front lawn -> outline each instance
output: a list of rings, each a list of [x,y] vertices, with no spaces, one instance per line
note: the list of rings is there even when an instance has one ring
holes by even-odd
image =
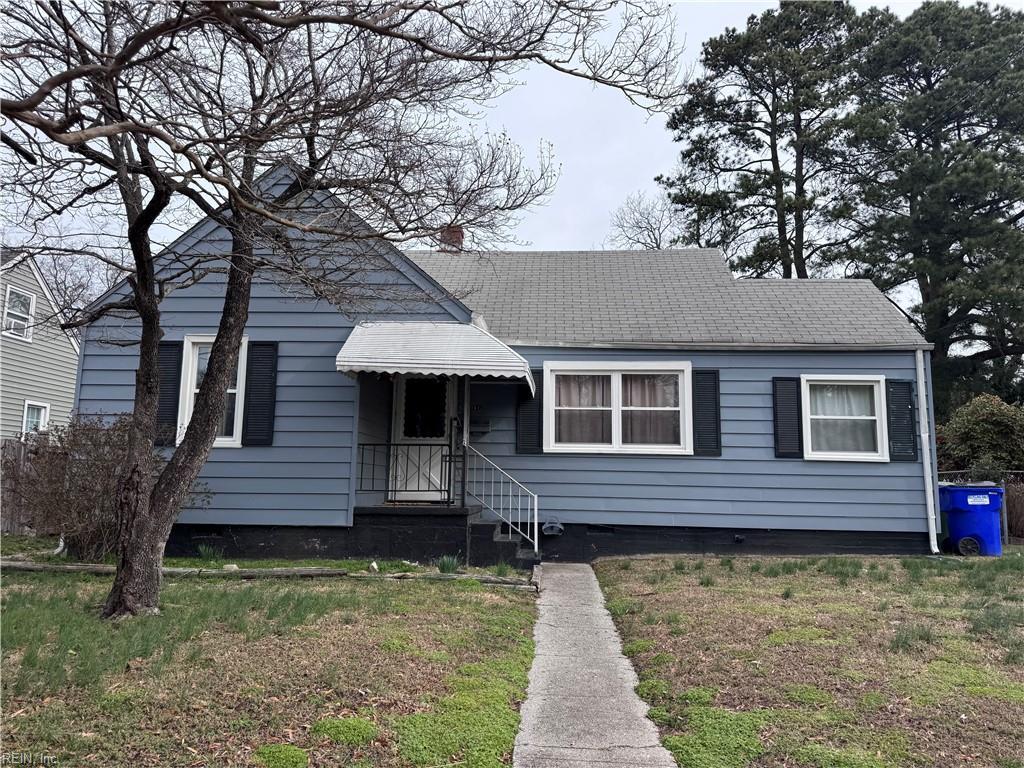
[[[651,716],[660,726],[664,744],[685,768],[743,768],[747,766],[805,766],[809,768],[889,768],[897,766],[972,766],[1024,768],[1024,556],[1016,553],[998,560],[856,557],[803,558],[695,557],[605,560],[595,566],[611,612],[640,677],[638,693],[652,705]]]
[[[4,573],[2,596],[2,700],[5,752],[56,756],[57,765],[147,766],[377,766],[459,766],[487,768],[508,763],[532,657],[533,595],[522,591],[483,588],[478,582],[374,582],[333,579],[241,581],[166,579],[160,615],[110,623],[96,618],[110,579],[77,575]]]

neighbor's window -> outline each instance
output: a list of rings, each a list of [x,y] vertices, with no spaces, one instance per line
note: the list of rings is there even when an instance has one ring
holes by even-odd
[[[3,331],[4,335],[31,341],[31,334],[35,302],[35,295],[21,290],[12,286],[8,286],[6,295],[3,322]]]
[[[851,377],[825,377],[803,376],[802,380],[805,459],[888,461],[888,451],[885,422],[884,377],[863,376]]]
[[[545,451],[671,453],[691,453],[689,427],[684,408],[690,385],[690,365],[684,362],[671,362],[633,368],[621,363],[547,363],[545,376],[546,404]]]
[[[182,386],[178,435],[178,442],[183,437],[185,429],[191,419],[194,403],[207,371],[214,339],[212,336],[193,336],[185,338],[185,363],[182,367]],[[248,338],[244,338],[240,349],[238,359],[225,396],[225,407],[218,429],[215,447],[241,447],[242,420],[244,404],[244,377]]]
[[[26,401],[25,404],[23,418],[23,432],[27,433],[35,431],[44,431],[48,424],[50,407],[48,403]]]

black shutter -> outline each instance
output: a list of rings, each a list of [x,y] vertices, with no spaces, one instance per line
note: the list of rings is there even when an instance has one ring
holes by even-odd
[[[887,424],[890,460],[912,462],[918,460],[918,450],[915,426],[916,416],[914,402],[914,384],[908,380],[886,380]]]
[[[178,416],[183,348],[183,341],[160,341],[158,349],[159,395],[157,413],[157,427],[154,443],[159,446],[174,446],[178,424]]]
[[[692,410],[694,443],[694,454],[698,456],[720,456],[722,452],[721,444],[720,396],[719,371],[711,369],[694,369],[693,374]]]
[[[536,394],[532,396],[527,385],[521,385],[520,390],[516,422],[516,452],[520,454],[543,453],[543,421],[544,417],[543,398],[544,375],[542,370],[534,370],[530,372],[535,380]]]
[[[276,380],[278,347],[277,342],[261,342],[255,341],[248,344],[247,355],[244,410],[242,434],[242,445],[247,446],[269,446],[273,444],[276,397]]]
[[[803,458],[801,399],[801,380],[796,377],[777,377],[772,379],[773,387],[774,433],[775,456],[779,458]]]

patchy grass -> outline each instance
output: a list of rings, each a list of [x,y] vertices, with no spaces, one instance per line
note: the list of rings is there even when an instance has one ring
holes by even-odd
[[[533,596],[525,592],[487,588],[477,583],[320,580],[258,582],[166,580],[160,615],[110,623],[97,617],[110,580],[76,575],[4,573],[0,635],[5,750],[50,755],[62,765],[123,765],[142,766],[251,765],[279,768],[310,765],[403,768],[422,765],[501,766],[509,761],[532,654]]]
[[[884,768],[941,766],[1024,766],[1024,746],[1018,728],[1024,720],[1024,555],[1013,553],[1001,559],[841,557],[807,558],[739,557],[634,558],[626,570],[614,559],[597,563],[596,569],[613,616],[640,677],[637,692],[652,705],[651,716],[661,730],[664,744],[685,768]],[[673,614],[683,619],[673,626],[660,619]]]
[[[348,717],[346,718],[325,718],[318,721],[311,730],[313,734],[325,736],[335,743],[353,746],[359,746],[367,744],[377,738],[378,730],[375,724],[371,721],[361,717]]]

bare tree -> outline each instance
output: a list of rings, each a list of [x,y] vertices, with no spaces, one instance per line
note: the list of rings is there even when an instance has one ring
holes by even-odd
[[[479,247],[508,239],[513,216],[548,193],[555,177],[547,156],[532,169],[505,136],[476,135],[470,127],[475,108],[512,86],[515,73],[531,63],[618,89],[647,109],[667,105],[678,92],[672,19],[656,6],[600,0],[530,2],[396,3],[308,0],[304,2],[82,2],[11,6],[3,22],[5,145],[20,164],[6,191],[19,202],[22,247],[55,248],[45,225],[60,219],[110,221],[110,250],[94,256],[105,265],[122,266],[118,253],[128,253],[127,288],[81,311],[69,323],[81,326],[111,315],[130,318],[138,350],[135,394],[124,464],[117,485],[119,528],[117,573],[103,615],[131,615],[158,610],[162,551],[178,512],[208,456],[225,408],[225,393],[237,361],[254,276],[328,299],[349,313],[391,296],[360,278],[380,266],[380,241],[433,240],[448,225],[463,225]],[[224,285],[224,305],[210,359],[188,427],[154,482],[153,446],[156,430],[161,298],[199,280],[217,280]],[[159,255],[153,235],[166,219],[204,213],[223,227],[225,248],[217,254]]]
[[[626,249],[657,250],[669,248],[678,243],[681,234],[680,213],[674,210],[667,196],[663,195],[652,198],[641,192],[637,192],[627,197],[623,203],[611,216],[611,231],[609,239],[614,246]]]

